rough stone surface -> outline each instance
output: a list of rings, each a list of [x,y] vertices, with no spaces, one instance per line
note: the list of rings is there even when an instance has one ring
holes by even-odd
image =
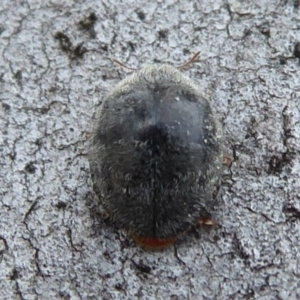
[[[300,293],[300,82],[299,50],[296,45],[300,40],[300,2],[295,0],[243,1],[232,0],[180,1],[75,1],[1,0],[0,7],[0,243],[0,299],[277,299],[300,299]],[[116,58],[133,67],[154,61],[171,62],[175,65],[183,64],[199,49],[202,54],[199,62],[186,71],[212,99],[212,105],[223,125],[227,151],[235,160],[224,175],[223,202],[216,214],[220,227],[213,229],[197,228],[181,239],[176,246],[161,252],[147,252],[136,246],[126,234],[105,222],[92,189],[87,158],[87,142],[94,115],[104,96],[128,72],[111,63],[110,58]]]

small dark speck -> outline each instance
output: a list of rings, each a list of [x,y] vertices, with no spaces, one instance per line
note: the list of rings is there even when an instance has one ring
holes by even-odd
[[[23,71],[19,70],[14,74],[14,77],[17,81],[19,83],[19,85],[22,79],[22,72]]]
[[[266,24],[262,24],[259,28],[260,32],[267,37],[270,38],[271,34],[271,33],[270,29],[269,24],[265,23]]]
[[[87,17],[80,21],[79,21],[78,25],[81,30],[85,30],[89,31],[92,38],[94,38],[96,37],[96,33],[94,27],[94,25],[98,18],[97,17],[95,13],[93,12]]]
[[[275,156],[272,156],[269,162],[269,173],[273,174],[278,173],[280,173],[282,170],[282,161],[279,157]]]
[[[51,93],[53,93],[58,89],[56,88],[58,87],[52,86],[47,90]]]
[[[73,51],[75,57],[82,57],[84,53],[88,52],[87,51],[87,50],[83,45],[83,43],[78,43],[80,44],[76,45]]]
[[[160,59],[154,58],[153,61],[153,63],[161,63],[162,61]]]
[[[190,52],[189,48],[184,48],[183,50],[183,54],[186,55],[190,55],[191,52]]]
[[[96,22],[98,18],[97,17],[95,13],[94,12],[89,15],[89,20],[94,23]]]
[[[70,300],[71,298],[71,296],[67,293],[69,292],[63,291],[59,291],[58,295],[63,299],[66,300]]]
[[[132,260],[133,263],[137,270],[138,269],[140,272],[149,274],[151,271],[151,267],[148,266],[141,262],[137,263]]]
[[[10,280],[16,280],[19,276],[18,272],[16,268],[14,268],[11,275],[10,276]]]
[[[287,63],[287,59],[284,57],[280,57],[279,60],[280,65],[285,65]]]
[[[131,51],[135,51],[135,44],[132,42],[130,41],[127,43],[130,48]]]
[[[72,132],[74,132],[74,128],[70,128],[68,129]]]
[[[198,32],[196,31],[201,31],[206,28],[198,26],[194,28],[194,31]]]
[[[164,30],[162,30],[158,31],[158,38],[161,40],[163,40],[167,38],[168,34],[168,30],[166,29]]]
[[[55,206],[59,209],[65,209],[67,205],[66,203],[62,201],[58,201],[56,205]]]
[[[31,174],[34,174],[36,170],[36,169],[35,165],[31,162],[29,163],[27,163],[25,167],[25,171]]]
[[[115,289],[119,291],[122,291],[123,289],[122,285],[119,283],[115,285]]]
[[[49,110],[50,109],[46,107],[42,107],[41,109],[40,107],[40,113],[42,114],[46,114]]]
[[[91,29],[97,20],[97,17],[95,13],[94,12],[92,13],[87,17],[80,21],[79,24],[80,28],[85,29]]]
[[[10,105],[6,104],[7,103],[2,103],[2,106],[5,111],[9,111],[10,109]]]
[[[55,39],[59,40],[60,46],[63,51],[69,51],[71,49],[72,45],[72,44],[69,37],[65,34],[64,33],[59,31],[60,32],[56,32],[54,36]]]
[[[35,144],[36,145],[39,147],[43,146],[42,145],[42,139],[36,139]]]
[[[54,38],[58,40],[60,45],[60,47],[64,52],[68,52],[70,56],[70,58],[74,59],[75,58],[81,58],[86,51],[87,53],[87,49],[83,46],[83,42],[82,42],[78,44],[74,47],[73,48],[72,43],[70,39],[67,35],[62,32],[56,32],[54,36]]]
[[[144,12],[140,10],[137,10],[135,11],[138,17],[141,21],[144,21],[146,16]]]
[[[108,45],[104,44],[105,45],[101,45],[100,48],[102,50],[106,52],[108,52]]]

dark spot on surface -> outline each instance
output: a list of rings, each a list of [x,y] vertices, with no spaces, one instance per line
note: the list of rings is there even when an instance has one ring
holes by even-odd
[[[17,270],[15,267],[12,271],[12,274],[10,276],[10,280],[14,280],[18,279],[19,275]]]
[[[158,32],[158,36],[159,40],[163,40],[167,39],[168,34],[168,30],[166,29],[162,30],[159,30]]]
[[[135,51],[135,44],[132,42],[130,41],[127,43],[130,48],[130,49],[132,52]]]
[[[196,26],[194,29],[194,31],[198,32],[203,30],[207,27],[201,26]]]
[[[138,263],[136,263],[133,259],[132,262],[133,264],[137,270],[143,273],[150,274],[152,269],[150,269],[152,268],[146,265],[142,262],[141,261]]]
[[[16,153],[14,149],[13,152],[8,155],[11,160],[14,161],[16,157]]]
[[[84,18],[83,20],[79,21],[78,25],[81,30],[85,30],[89,31],[91,37],[94,38],[96,37],[96,33],[94,27],[95,22],[97,21],[97,17],[95,13],[94,12],[89,15],[89,16]]]
[[[57,87],[53,86],[52,86],[47,90],[51,93],[53,93],[57,91]]]
[[[25,171],[31,174],[34,174],[36,170],[36,168],[33,162],[29,162],[31,163],[27,163],[25,167]]]
[[[54,38],[58,40],[60,45],[60,47],[63,51],[67,52],[71,50],[72,44],[68,36],[62,32],[61,33],[60,31],[55,33]]]
[[[102,80],[105,81],[107,80],[107,75],[102,75]]]
[[[64,209],[68,206],[67,205],[66,203],[62,201],[58,201],[56,205],[55,205],[60,211],[60,209]]]
[[[100,48],[102,50],[106,52],[108,52],[108,45],[104,44],[105,45],[101,45]]]
[[[2,106],[5,111],[9,111],[10,109],[10,105],[6,104],[7,103],[2,103]]]
[[[280,57],[279,60],[280,65],[285,65],[287,63],[287,59],[284,57]]]
[[[294,8],[297,9],[299,8],[300,4],[300,0],[294,0],[293,3]]]
[[[66,291],[59,291],[59,293],[58,293],[61,298],[65,300],[70,300],[71,298],[70,294]]]
[[[116,284],[115,284],[114,288],[119,291],[124,291],[125,289],[122,284],[118,283]]]
[[[78,44],[74,47],[73,48],[72,43],[68,36],[61,32],[57,32],[54,36],[54,38],[58,40],[60,45],[60,47],[63,51],[68,53],[71,60],[72,59],[77,58],[81,58],[86,51],[87,53],[87,49],[83,46],[83,42],[82,42]]]
[[[22,72],[23,71],[19,70],[14,74],[14,77],[19,85],[21,84],[22,78]]]
[[[41,114],[46,114],[49,110],[49,108],[45,107],[41,107],[43,108],[39,108],[41,109],[39,110]]]
[[[113,34],[113,35],[110,42],[111,45],[114,45],[117,39],[117,35],[118,36],[114,31]]]
[[[265,24],[261,24],[259,27],[259,31],[268,38],[272,37],[271,36],[271,33],[269,24],[267,23],[263,23]]]
[[[138,17],[141,21],[144,21],[146,16],[144,12],[140,10],[137,10],[135,11]]]
[[[293,55],[297,58],[300,59],[300,42],[297,42],[294,47]]]
[[[76,57],[80,58],[84,55],[83,54],[87,52],[87,49],[83,46],[83,42],[78,44],[77,44],[74,49],[73,51],[74,57]]]
[[[273,174],[277,173],[281,173],[282,169],[282,161],[280,157],[273,155],[275,156],[272,156],[269,162],[269,173]]]
[[[244,39],[250,36],[251,36],[252,32],[251,28],[246,28],[243,30],[243,34],[242,32],[243,36],[242,39]]]
[[[103,256],[108,260],[111,260],[111,254],[106,250],[107,251],[103,252]],[[112,262],[113,264],[115,263],[113,262]],[[111,274],[106,274],[109,275]]]
[[[154,58],[153,61],[153,63],[161,63],[163,62],[159,59],[158,58]]]
[[[34,143],[36,146],[41,147],[42,145],[42,139],[37,139]]]
[[[93,12],[87,17],[86,17],[78,23],[80,28],[83,29],[89,29],[94,26],[95,22],[97,21],[97,17],[95,13]]]
[[[189,48],[184,48],[183,50],[183,54],[186,55],[190,55],[190,53],[191,53]]]

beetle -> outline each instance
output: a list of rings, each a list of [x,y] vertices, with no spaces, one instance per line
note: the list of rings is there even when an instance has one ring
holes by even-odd
[[[178,68],[168,64],[148,64],[137,70],[130,68],[133,72],[117,84],[103,101],[97,113],[89,153],[90,168],[94,190],[101,200],[106,211],[112,220],[121,228],[129,232],[137,243],[142,246],[156,249],[172,245],[180,235],[197,223],[214,224],[211,212],[217,201],[216,194],[220,187],[223,159],[221,128],[213,112],[208,98],[191,79],[180,71],[195,61],[201,52],[197,52],[189,62]],[[114,61],[125,67],[122,63]]]

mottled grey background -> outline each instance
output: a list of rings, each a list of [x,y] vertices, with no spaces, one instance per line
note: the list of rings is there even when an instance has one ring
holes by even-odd
[[[294,46],[300,39],[300,17],[299,2],[290,0],[264,1],[221,0],[191,1],[121,1],[1,0],[0,5],[0,208],[0,299],[295,299],[300,298],[300,204],[299,199],[300,177],[300,67],[298,59],[294,57]],[[112,226],[101,217],[102,210],[96,207],[97,199],[92,190],[86,153],[93,117],[104,96],[128,72],[112,63],[109,58],[116,58],[133,67],[156,61],[170,62],[176,65],[184,64],[198,49],[202,53],[198,63],[186,71],[212,99],[212,105],[223,125],[227,152],[235,158],[232,167],[225,172],[223,202],[216,214],[221,227],[211,230],[203,228],[194,229],[173,247],[162,252],[146,252],[137,247],[126,234]]]

